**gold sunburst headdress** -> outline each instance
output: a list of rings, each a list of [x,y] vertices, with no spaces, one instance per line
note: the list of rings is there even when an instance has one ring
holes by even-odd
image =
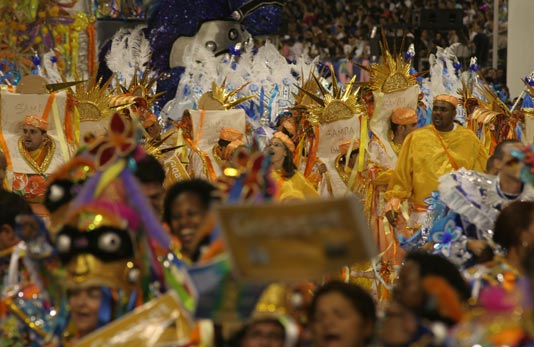
[[[475,108],[479,106],[479,99],[474,95],[473,90],[472,84],[469,79],[470,78],[465,76],[461,78],[462,88],[457,91],[460,97],[459,100],[463,106],[467,113],[466,116],[468,122],[471,118],[471,114],[474,112]]]
[[[109,106],[111,95],[108,88],[113,78],[109,78],[106,82],[102,84],[102,78],[97,79],[96,72],[91,78],[87,84],[83,83],[77,85],[74,94],[73,92],[73,97],[80,116],[80,121],[97,121],[102,120],[108,117],[113,113]]]
[[[312,125],[316,125],[333,122],[338,120],[351,118],[354,115],[363,112],[363,108],[359,102],[358,94],[361,88],[355,86],[356,75],[352,78],[345,88],[340,88],[336,77],[332,67],[330,68],[332,79],[332,93],[328,92],[315,75],[313,75],[316,85],[322,96],[322,98],[314,93],[314,90],[310,91],[297,86],[299,90],[312,99],[316,103],[312,103],[303,105],[308,111],[307,119]]]
[[[391,54],[384,32],[382,32],[382,41],[381,46],[383,55],[381,63],[376,63],[372,64],[368,67],[360,65],[359,66],[370,73],[370,77],[369,88],[374,91],[379,91],[387,94],[405,90],[417,84],[416,77],[410,73],[411,64],[411,60],[405,58],[403,54],[395,52]],[[401,53],[404,45],[404,39],[401,48]]]
[[[227,91],[226,86],[226,77],[220,85],[216,85],[218,84],[214,81],[212,84],[212,90],[203,94],[198,101],[198,108],[206,110],[226,110],[231,109],[255,97],[253,95],[247,96],[239,98],[234,98],[238,93],[246,87],[250,83],[247,83],[232,91]]]
[[[177,130],[173,129],[162,135],[161,139],[157,140],[158,139],[150,138],[143,146],[143,148],[147,154],[154,156],[157,160],[163,160],[166,153],[171,152],[184,146],[182,145],[170,146],[166,145],[167,141],[176,134]]]
[[[295,102],[295,106],[294,109],[298,110],[302,109],[306,109],[306,106],[313,104],[314,100],[310,97],[308,93],[310,93],[313,95],[317,95],[320,91],[317,80],[314,76],[311,69],[309,75],[307,79],[302,78],[300,87],[298,92],[293,94]],[[301,72],[301,76],[303,76],[303,72]]]
[[[479,106],[474,111],[471,116],[471,126],[473,130],[481,130],[482,136],[481,141],[486,147],[490,155],[493,154],[496,144],[508,139],[516,139],[517,137],[514,130],[520,118],[517,114],[513,114],[492,89],[492,87],[486,84],[477,84],[476,87],[485,100],[479,99],[478,102]]]
[[[128,87],[118,84],[117,85],[120,89],[118,94],[126,94],[145,99],[149,108],[159,97],[166,92],[154,93],[152,91],[156,83],[160,76],[160,74],[156,72],[150,67],[146,67],[143,72],[137,69],[128,85]]]
[[[477,84],[476,86],[480,93],[487,101],[479,100],[480,107],[473,113],[473,119],[479,123],[483,123],[486,124],[490,123],[496,119],[497,115],[502,115],[508,118],[512,116],[511,112],[506,105],[500,99],[496,93],[492,89],[490,85],[484,84]]]

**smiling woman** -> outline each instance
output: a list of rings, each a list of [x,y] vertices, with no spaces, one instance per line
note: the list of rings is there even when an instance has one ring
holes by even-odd
[[[78,337],[82,337],[94,331],[98,328],[99,322],[98,316],[100,308],[102,295],[102,289],[99,287],[88,287],[86,288],[79,288],[68,290],[67,293],[68,301],[70,309],[70,313],[72,321],[76,322]]]
[[[170,188],[165,198],[164,205],[164,213],[163,217],[164,221],[169,227],[172,234],[176,237],[179,244],[170,247],[178,248],[181,255],[193,262],[199,259],[203,247],[209,243],[210,221],[213,221],[210,212],[211,205],[217,198],[214,193],[216,193],[216,189],[212,184],[207,181],[196,179],[178,182]]]
[[[291,139],[284,133],[279,131],[274,133],[272,140],[266,148],[267,152],[270,156],[272,167],[272,172],[274,179],[278,181],[279,192],[278,199],[280,201],[303,200],[309,198],[319,197],[319,195],[311,183],[305,178],[303,174],[298,171],[293,161],[293,156],[295,149],[295,145]]]

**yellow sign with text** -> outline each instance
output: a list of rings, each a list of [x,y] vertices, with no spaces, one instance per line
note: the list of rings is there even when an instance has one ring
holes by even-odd
[[[376,255],[377,251],[365,218],[362,205],[356,196],[330,200],[320,200],[287,204],[243,205],[223,206],[219,208],[219,216],[227,248],[230,252],[233,265],[237,275],[246,280],[263,282],[268,281],[289,281],[319,278],[348,264],[368,260]]]
[[[193,329],[193,322],[182,306],[174,293],[168,292],[160,297],[156,298],[137,308],[129,314],[119,319],[114,321],[84,338],[77,343],[75,347],[97,347],[142,346],[146,347],[162,345],[162,341],[176,345],[187,342]]]

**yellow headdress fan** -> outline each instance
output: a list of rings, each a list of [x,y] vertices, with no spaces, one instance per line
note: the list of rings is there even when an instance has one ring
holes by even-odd
[[[247,83],[236,89],[232,91],[228,92],[226,89],[226,77],[220,86],[215,83],[217,82],[212,82],[212,90],[203,94],[198,101],[198,108],[206,110],[226,110],[234,108],[234,107],[251,99],[254,98],[254,95],[233,99],[238,93],[248,85]]]
[[[374,91],[379,91],[387,94],[405,90],[417,84],[416,77],[410,74],[411,61],[408,60],[401,54],[394,53],[393,56],[390,52],[384,32],[381,33],[383,37],[381,46],[383,54],[381,63],[377,63],[373,64],[369,67],[359,66],[370,73],[370,77],[369,88]],[[402,46],[405,44],[401,44],[401,52],[402,50]]]
[[[111,95],[108,90],[108,88],[111,82],[112,78],[108,79],[103,85],[101,77],[97,81],[96,72],[91,78],[87,84],[83,83],[77,85],[74,94],[73,92],[73,97],[80,116],[80,121],[99,121],[111,116],[112,112],[108,105],[109,105]]]
[[[461,80],[462,85],[461,89],[457,91],[460,97],[460,102],[463,106],[466,113],[466,118],[468,122],[471,120],[471,116],[476,107],[479,106],[479,100],[475,97],[473,93],[473,89],[472,85],[469,80],[469,77],[463,76]]]
[[[297,94],[293,93],[295,100],[295,109],[299,109],[303,108],[314,103],[314,100],[310,97],[308,93],[315,95],[319,94],[319,87],[316,79],[314,78],[312,70],[310,70],[310,73],[307,79],[302,78],[302,83]],[[303,72],[301,72],[301,76],[303,76]]]
[[[298,86],[296,87],[312,99],[316,103],[304,105],[309,113],[306,118],[312,125],[316,125],[333,122],[338,120],[351,118],[354,115],[363,112],[363,108],[358,100],[358,95],[360,88],[354,88],[356,76],[354,76],[344,89],[339,88],[332,66],[330,68],[332,79],[332,93],[329,93],[323,86],[315,75],[313,75],[316,85],[322,95],[322,98],[316,95],[313,91],[309,91]]]
[[[487,101],[479,99],[479,105],[472,114],[471,119],[472,125],[476,130],[481,129],[482,136],[481,140],[488,150],[489,154],[493,154],[494,149],[497,144],[507,139],[513,139],[517,138],[514,130],[519,118],[513,115],[506,105],[500,99],[491,88],[491,86],[484,84],[477,84],[476,86],[481,94]]]

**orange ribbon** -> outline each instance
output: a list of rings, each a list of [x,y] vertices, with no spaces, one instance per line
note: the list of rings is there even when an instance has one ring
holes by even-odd
[[[54,93],[49,94],[49,95],[47,103],[43,112],[42,119],[46,121],[48,121],[50,111],[51,111],[52,106],[55,99],[55,93]]]

